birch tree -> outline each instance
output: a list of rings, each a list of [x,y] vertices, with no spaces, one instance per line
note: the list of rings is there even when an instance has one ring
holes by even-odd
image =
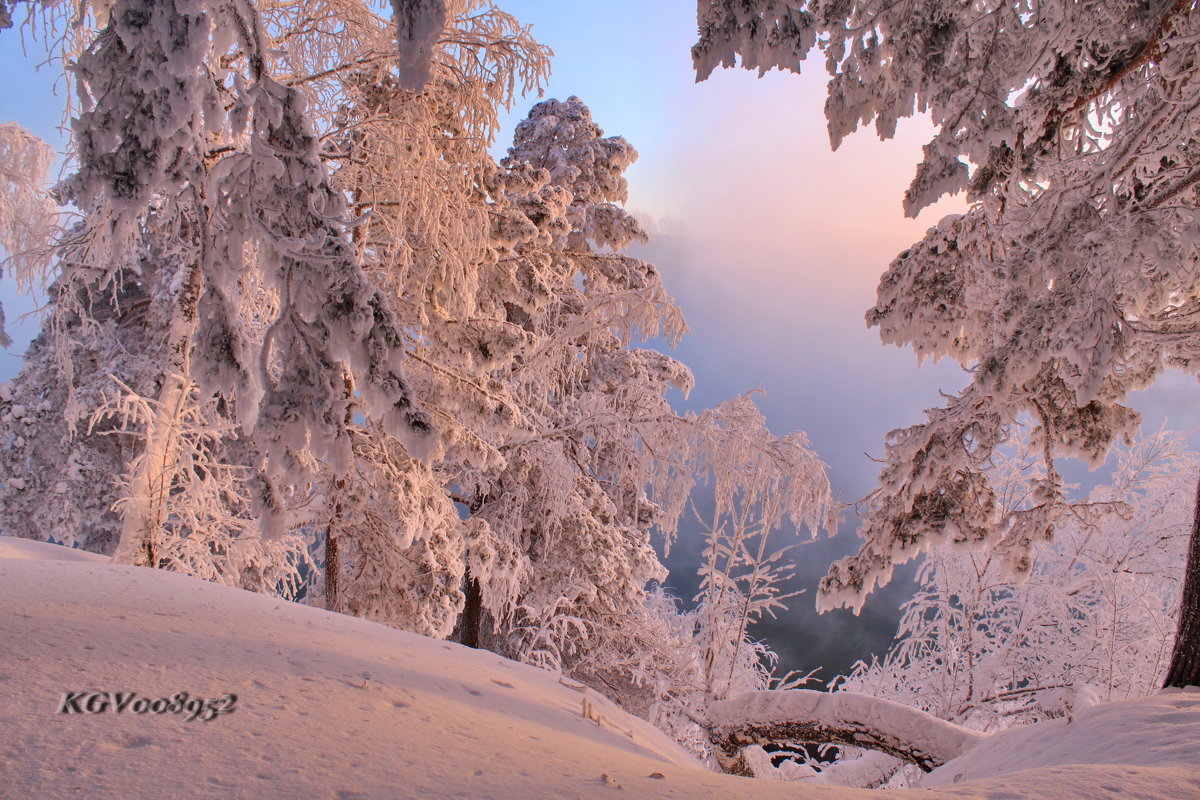
[[[0,253],[4,253],[0,267],[22,287],[26,289],[43,281],[50,262],[49,242],[57,224],[56,208],[45,191],[54,157],[53,150],[44,142],[14,122],[0,123]],[[5,320],[0,307],[0,345],[7,347],[12,344],[3,329]]]
[[[859,663],[838,688],[899,702],[983,733],[1070,715],[1086,705],[1149,695],[1158,689],[1169,666],[1191,522],[1191,491],[1197,472],[1196,455],[1185,451],[1181,437],[1161,433],[1121,449],[1112,483],[1096,488],[1056,527],[1054,543],[1038,543],[1029,575],[1022,581],[1007,573],[996,554],[939,547],[929,551],[918,572],[919,590],[906,606],[892,649],[880,660]],[[1020,450],[999,460],[991,476],[1003,507],[1011,512],[1031,500],[1042,467],[1036,453]]]

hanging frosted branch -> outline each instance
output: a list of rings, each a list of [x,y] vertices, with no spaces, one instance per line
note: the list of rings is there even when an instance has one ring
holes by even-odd
[[[51,243],[57,227],[57,210],[46,189],[55,154],[48,145],[20,126],[12,122],[0,124],[0,248],[6,255],[0,266],[5,266],[23,290],[45,283],[52,255]],[[3,320],[0,316],[0,336],[3,336]]]
[[[1089,704],[1147,695],[1157,690],[1166,671],[1174,634],[1184,555],[1190,531],[1190,500],[1197,469],[1196,455],[1186,451],[1181,437],[1160,433],[1122,449],[1111,483],[1092,490],[1087,499],[1056,518],[1053,542],[1038,541],[1024,581],[1009,577],[1000,556],[943,546],[931,549],[916,575],[921,588],[905,606],[895,644],[881,661],[858,664],[840,688],[899,702],[973,729],[987,732],[1064,716]],[[1018,514],[1037,502],[1038,486],[1044,475],[1038,455],[1020,447],[990,469],[999,504],[1009,514]]]

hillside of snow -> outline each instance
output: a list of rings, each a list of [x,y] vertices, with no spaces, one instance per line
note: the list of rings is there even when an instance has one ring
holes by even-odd
[[[1028,799],[1200,798],[1200,692],[1178,693],[1087,709],[1074,718],[999,734],[927,777],[935,789],[877,792],[738,778],[711,773],[648,724],[625,714],[602,697],[556,676],[482,652],[171,573],[111,564],[104,558],[42,543],[0,537],[0,798],[7,800],[159,797],[352,800],[408,798],[827,798],[834,800],[890,797]],[[233,709],[206,722],[180,713],[133,713],[139,699],[169,698],[179,692]],[[87,694],[70,695],[62,714],[64,693],[123,692],[123,712],[86,713]]]

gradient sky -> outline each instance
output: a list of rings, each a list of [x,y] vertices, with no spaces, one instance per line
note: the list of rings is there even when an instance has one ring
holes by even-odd
[[[901,125],[897,139],[881,144],[871,131],[853,135],[833,154],[822,117],[826,78],[820,59],[806,75],[725,70],[696,85],[689,55],[695,34],[695,1],[563,3],[511,0],[500,6],[532,26],[534,35],[556,51],[547,97],[580,96],[608,135],[622,135],[639,150],[640,160],[629,169],[630,207],[660,233],[642,255],[660,266],[667,286],[683,307],[693,331],[674,354],[695,371],[698,386],[683,406],[703,408],[750,389],[766,390],[759,402],[776,434],[803,428],[829,468],[835,491],[846,502],[870,492],[879,467],[865,453],[880,456],[885,432],[919,420],[921,409],[938,403],[937,387],[956,388],[966,381],[958,367],[946,363],[918,370],[912,353],[882,346],[862,320],[878,278],[891,259],[957,204],[945,203],[914,221],[903,218],[900,203],[930,128],[923,120]],[[857,547],[852,517],[836,539],[815,542],[795,552],[802,561],[795,588],[805,590],[784,618],[760,628],[788,668],[806,670],[825,664],[825,679],[887,647],[898,618],[898,607],[911,588],[904,580],[869,601],[860,618],[844,612],[817,617],[811,594],[830,561]],[[694,525],[672,553],[672,587],[690,596],[701,544]],[[523,107],[501,135],[500,150]]]
[[[953,393],[967,383],[967,375],[954,363],[918,365],[912,352],[882,345],[862,317],[874,301],[876,281],[892,259],[942,217],[963,209],[962,199],[945,199],[914,220],[904,219],[900,203],[932,128],[924,118],[902,122],[894,139],[881,143],[870,128],[850,136],[835,153],[830,150],[823,112],[827,76],[819,56],[804,75],[722,70],[696,85],[689,55],[695,32],[695,0],[580,2],[509,0],[500,6],[532,26],[534,35],[556,51],[546,97],[580,96],[608,135],[622,135],[638,149],[641,158],[628,172],[631,208],[660,233],[642,255],[660,266],[667,286],[684,308],[692,330],[675,354],[697,374],[697,388],[683,406],[700,409],[755,387],[767,391],[759,404],[777,435],[803,428],[827,465],[836,494],[849,502],[873,490],[887,431],[923,420],[923,409],[942,404],[938,389]],[[759,627],[786,666],[804,671],[823,664],[825,680],[888,647],[910,585],[911,565],[892,586],[871,597],[859,618],[844,611],[816,616],[811,595],[830,561],[857,548],[852,511],[836,537],[815,542],[797,550],[801,563],[795,587],[804,591],[784,618]],[[1132,400],[1153,431],[1166,421],[1184,431],[1200,427],[1194,379],[1172,372]],[[690,594],[700,543],[684,540],[671,558],[672,582],[680,594]],[[1081,465],[1067,463],[1063,471],[1069,481],[1096,481]]]
[[[941,403],[936,390],[955,391],[967,382],[959,367],[945,363],[918,368],[912,352],[882,346],[862,321],[879,276],[891,258],[962,201],[947,200],[915,220],[903,219],[900,202],[930,129],[921,119],[902,123],[896,139],[881,144],[870,130],[851,136],[836,154],[830,151],[822,110],[826,77],[819,59],[804,76],[724,70],[695,85],[689,52],[695,33],[695,0],[500,0],[499,5],[533,27],[535,36],[556,51],[546,97],[580,96],[607,133],[628,138],[642,157],[628,172],[631,208],[659,235],[641,255],[657,263],[693,330],[675,354],[695,370],[698,386],[682,407],[707,407],[751,388],[767,391],[760,404],[776,434],[803,428],[826,463],[837,495],[848,502],[870,492],[879,467],[866,454],[880,456],[886,431],[921,420],[921,410]],[[802,547],[799,587],[809,590],[785,619],[762,629],[789,667],[828,666],[825,677],[887,647],[907,586],[902,583],[872,599],[859,619],[844,613],[815,617],[811,593],[830,560],[856,547],[850,518],[837,538]],[[7,76],[0,100],[0,121],[17,120],[44,137],[54,136],[62,104],[53,94],[53,71],[35,74],[12,31],[0,33],[0,74]],[[1155,428],[1167,414],[1178,428],[1197,426],[1193,379],[1171,376],[1136,402]],[[686,594],[699,545],[682,541],[672,559],[673,585]],[[32,326],[16,331],[14,351],[0,359],[0,379],[15,374]],[[495,149],[501,155],[515,125],[537,98],[533,96],[508,115]],[[11,320],[16,302],[6,285],[3,300]]]

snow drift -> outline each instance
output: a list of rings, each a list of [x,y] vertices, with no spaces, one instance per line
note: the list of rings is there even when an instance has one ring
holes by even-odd
[[[648,724],[625,714],[594,692],[491,654],[171,573],[121,565],[54,545],[0,537],[0,732],[0,799],[17,800],[69,798],[331,798],[523,798],[851,798],[912,796],[911,792],[878,792],[737,778],[710,773]],[[1076,717],[998,734],[928,776],[927,798],[1179,798],[1200,796],[1200,693],[1187,692],[1087,709]],[[134,692],[144,698],[237,696],[235,711],[205,722],[170,713],[58,714],[64,692]]]

